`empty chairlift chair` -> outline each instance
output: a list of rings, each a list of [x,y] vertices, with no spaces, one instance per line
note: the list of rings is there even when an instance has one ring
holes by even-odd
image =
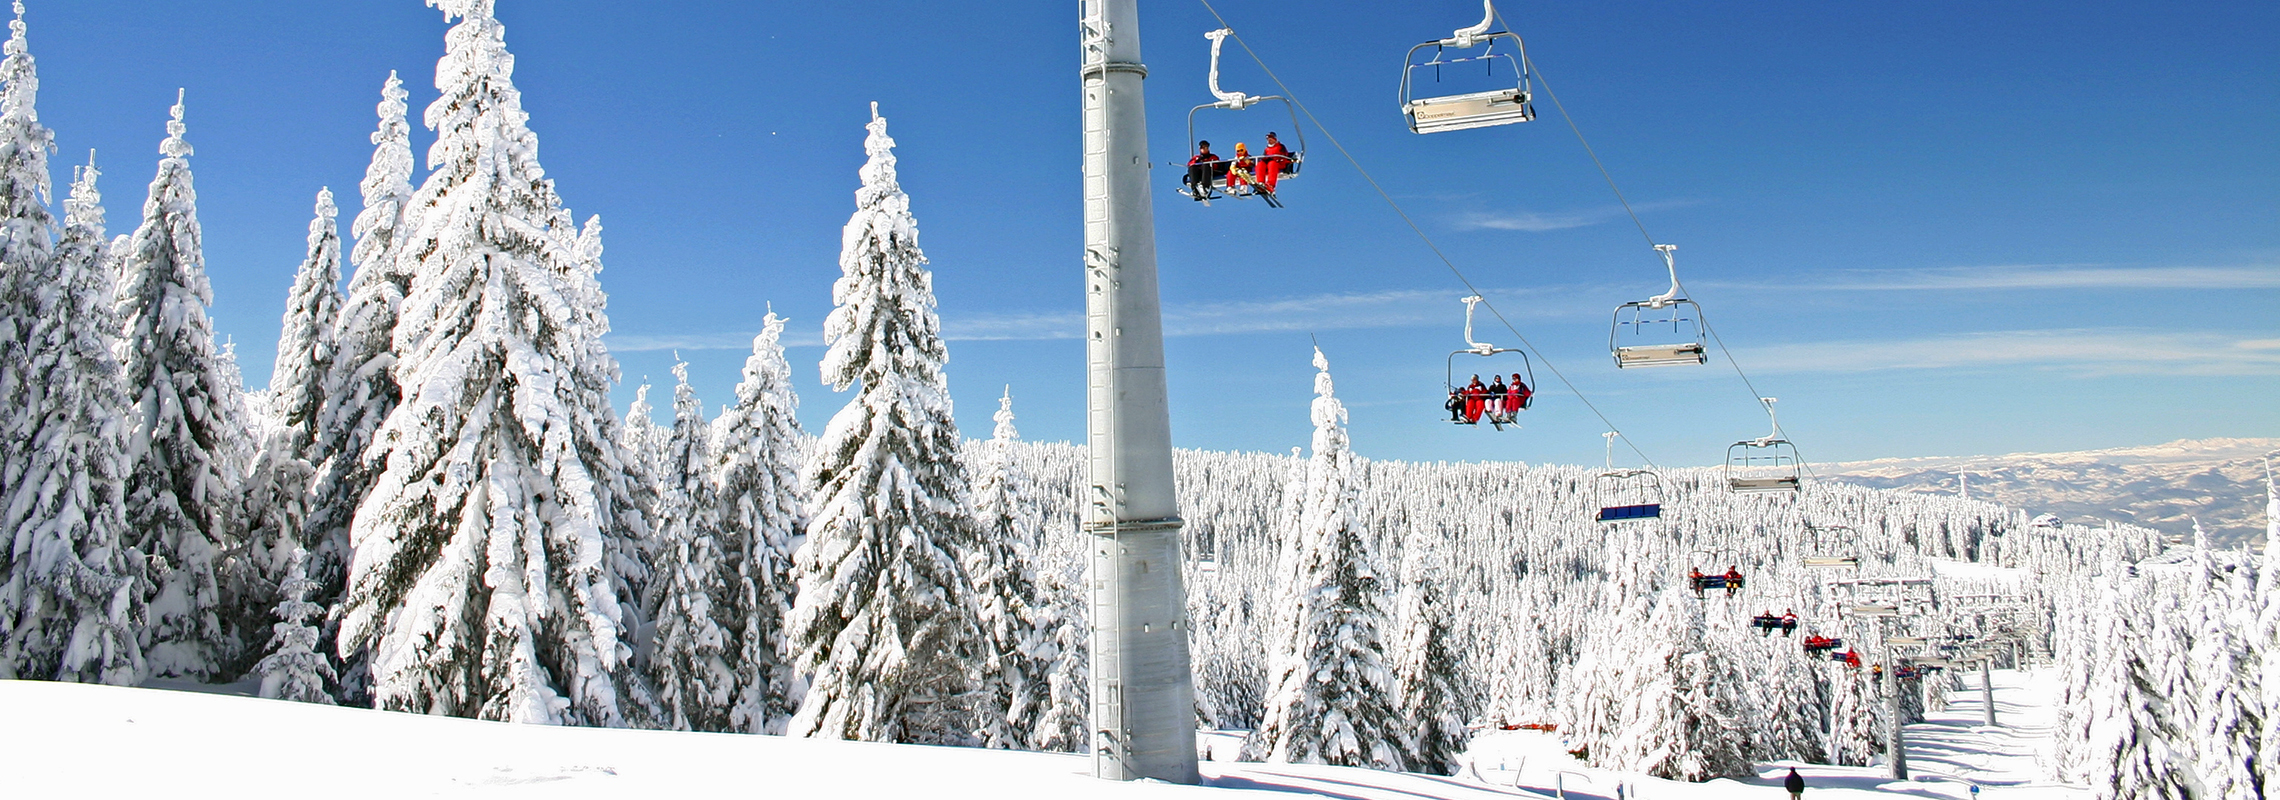
[[[1532,106],[1532,82],[1522,40],[1511,31],[1488,32],[1496,17],[1491,0],[1484,0],[1484,19],[1476,25],[1455,31],[1451,37],[1424,42],[1415,46],[1406,54],[1399,95],[1400,106],[1412,132],[1423,134],[1505,125],[1530,121],[1536,117]],[[1461,76],[1473,88],[1449,93],[1441,85],[1453,72],[1474,73],[1473,67],[1481,68],[1477,76]],[[1509,39],[1513,53],[1496,52],[1496,44]],[[1420,63],[1415,56],[1430,47],[1432,59]],[[1431,88],[1420,85],[1420,75],[1431,77]],[[1507,78],[1497,75],[1498,64],[1503,64]],[[1481,51],[1478,55],[1462,54],[1477,48]]]
[[[1649,469],[1616,469],[1612,467],[1612,440],[1620,434],[1609,432],[1602,434],[1607,446],[1607,470],[1594,478],[1593,493],[1598,510],[1594,518],[1596,522],[1607,523],[1659,520],[1662,516],[1665,493],[1659,474]]]
[[[1729,447],[1725,468],[1728,487],[1732,492],[1744,493],[1797,492],[1801,486],[1802,465],[1794,445],[1782,438],[1777,419],[1773,415],[1774,398],[1760,398],[1773,422],[1773,431],[1765,437],[1737,442]]]
[[[1610,348],[1618,368],[1698,365],[1707,364],[1706,333],[1699,304],[1680,296],[1681,288],[1675,274],[1674,245],[1660,244],[1654,246],[1665,261],[1672,282],[1666,293],[1640,301],[1623,304],[1615,312],[1610,334]]]

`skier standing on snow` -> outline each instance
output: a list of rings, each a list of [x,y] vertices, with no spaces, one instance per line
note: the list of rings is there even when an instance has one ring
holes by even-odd
[[[1792,800],[1801,800],[1804,791],[1806,786],[1805,781],[1795,768],[1791,768],[1784,781],[1784,788],[1789,794]]]

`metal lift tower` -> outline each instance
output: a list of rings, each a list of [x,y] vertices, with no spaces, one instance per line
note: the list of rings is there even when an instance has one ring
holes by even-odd
[[[1153,779],[1189,785],[1199,782],[1177,501],[1174,489],[1147,148],[1136,0],[1080,0],[1083,173],[1087,322],[1089,471],[1084,527],[1093,550],[1088,588],[1092,622],[1091,717],[1095,776],[1107,780]]]

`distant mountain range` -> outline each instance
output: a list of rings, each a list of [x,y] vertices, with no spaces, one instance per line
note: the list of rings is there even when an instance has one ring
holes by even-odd
[[[2220,438],[2177,441],[2159,445],[2049,454],[1887,459],[1814,465],[1817,476],[1865,486],[1950,495],[1963,492],[2037,514],[2050,513],[2072,522],[2091,518],[2138,524],[2189,539],[2193,520],[2197,517],[2217,546],[2262,542],[2265,528],[2265,457],[2272,456],[2280,469],[2280,438]]]

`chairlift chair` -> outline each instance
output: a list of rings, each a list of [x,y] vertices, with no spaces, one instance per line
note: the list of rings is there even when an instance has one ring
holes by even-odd
[[[1680,296],[1681,288],[1675,274],[1675,245],[1659,244],[1655,248],[1665,261],[1671,280],[1670,288],[1663,294],[1640,301],[1626,303],[1616,309],[1610,333],[1611,352],[1619,368],[1702,365],[1707,363],[1706,330],[1699,304]]]
[[[1453,424],[1477,426],[1484,418],[1494,428],[1501,431],[1508,425],[1518,427],[1517,414],[1532,407],[1536,388],[1531,362],[1525,350],[1499,347],[1474,340],[1473,325],[1476,307],[1484,300],[1478,294],[1460,299],[1466,306],[1465,339],[1468,347],[1450,353],[1445,364],[1445,410],[1450,412]],[[1469,390],[1469,384],[1458,385],[1455,364],[1460,355],[1489,359],[1494,366],[1488,372],[1500,378],[1512,367],[1518,367],[1511,374],[1525,375],[1523,386],[1515,399],[1510,386],[1501,397],[1485,392],[1476,397]],[[1517,364],[1512,363],[1511,355],[1519,357]]]
[[[1665,492],[1659,475],[1650,469],[1616,469],[1612,467],[1612,441],[1619,433],[1607,432],[1602,434],[1607,446],[1606,470],[1594,478],[1593,493],[1598,510],[1594,520],[1603,523],[1614,523],[1661,519]]]
[[[1857,541],[1858,535],[1855,529],[1847,525],[1814,525],[1809,523],[1805,526],[1807,534],[1811,534],[1815,546],[1825,542],[1833,535],[1840,541],[1847,542],[1848,546],[1839,549],[1851,549],[1850,543]],[[1807,568],[1858,568],[1859,558],[1855,555],[1824,555],[1802,557],[1802,565]]]
[[[1492,0],[1484,0],[1484,19],[1476,25],[1454,31],[1451,37],[1424,42],[1413,47],[1406,53],[1398,100],[1411,131],[1423,134],[1524,123],[1536,118],[1532,105],[1532,80],[1522,38],[1509,31],[1488,32],[1496,20]],[[1506,87],[1501,80],[1489,89],[1452,93],[1429,93],[1417,81],[1419,70],[1431,70],[1435,85],[1443,78],[1443,68],[1477,63],[1485,68],[1485,78],[1496,80],[1495,66],[1504,62],[1514,84]],[[1509,38],[1514,53],[1495,52],[1496,43]],[[1432,47],[1432,59],[1418,63],[1416,54]],[[1451,56],[1450,50],[1465,52],[1480,48],[1480,54]]]
[[[1794,445],[1782,438],[1774,408],[1775,398],[1759,398],[1768,413],[1773,429],[1767,436],[1735,443],[1729,447],[1725,468],[1729,490],[1739,493],[1797,492],[1801,487],[1802,464]]]
[[[1219,85],[1219,63],[1224,39],[1232,33],[1231,29],[1222,28],[1204,34],[1211,42],[1211,59],[1207,85],[1216,101],[1192,107],[1187,118],[1188,143],[1192,161],[1201,152],[1195,124],[1197,113],[1209,109],[1244,110],[1264,101],[1280,101],[1289,113],[1292,132],[1298,148],[1287,156],[1252,156],[1255,162],[1273,158],[1284,162],[1277,181],[1295,178],[1305,158],[1306,146],[1294,105],[1288,98],[1278,95],[1256,96],[1237,91],[1223,91]],[[1206,202],[1224,197],[1260,197],[1271,207],[1282,208],[1278,194],[1260,185],[1254,175],[1247,179],[1239,174],[1231,155],[1215,154],[1220,156],[1217,161],[1206,162],[1208,181],[1191,184],[1183,172],[1181,194]]]

